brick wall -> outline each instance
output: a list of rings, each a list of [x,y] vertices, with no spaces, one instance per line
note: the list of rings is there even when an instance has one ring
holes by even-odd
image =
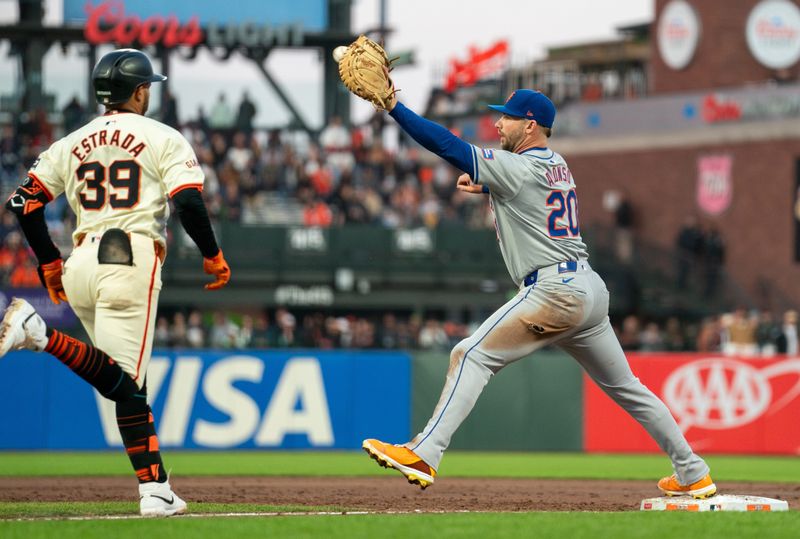
[[[721,231],[726,245],[726,270],[755,297],[757,278],[767,278],[789,294],[791,301],[800,305],[800,264],[794,262],[795,227],[793,213],[797,162],[800,158],[800,141],[795,139],[756,143],[645,150],[565,156],[578,185],[581,222],[587,224],[597,222],[612,224],[613,218],[602,206],[603,193],[610,189],[625,191],[628,195],[636,212],[636,233],[638,237],[665,247],[672,247],[687,214],[697,215],[703,222],[716,224]],[[709,217],[702,213],[696,201],[698,178],[698,156],[727,154],[732,156],[733,201],[727,211],[716,217]]]
[[[720,88],[754,82],[761,82],[776,78],[775,71],[763,66],[753,57],[746,43],[745,30],[748,14],[760,0],[687,0],[694,8],[700,20],[700,38],[693,58],[685,69],[677,71],[665,65],[658,50],[657,39],[658,19],[669,0],[656,0],[656,20],[653,25],[651,42],[652,50],[650,71],[652,93],[659,93]],[[800,61],[788,69],[786,76],[791,79],[800,79]],[[790,0],[799,5],[800,0]]]

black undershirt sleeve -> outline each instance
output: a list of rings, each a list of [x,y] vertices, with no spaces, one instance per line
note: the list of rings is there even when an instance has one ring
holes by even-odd
[[[44,208],[40,208],[36,210],[24,215],[17,214],[18,221],[25,237],[28,243],[32,249],[40,265],[42,265],[52,262],[61,257],[60,252],[50,237],[47,227],[44,214]]]
[[[186,188],[175,194],[172,198],[177,214],[184,229],[196,244],[204,258],[212,258],[218,254],[219,250],[209,218],[206,207],[199,190],[194,188]]]

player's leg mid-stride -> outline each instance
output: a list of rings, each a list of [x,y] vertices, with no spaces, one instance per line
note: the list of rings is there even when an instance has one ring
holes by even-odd
[[[376,439],[367,439],[362,442],[362,447],[380,466],[398,470],[406,477],[409,483],[419,485],[423,490],[434,483],[436,470],[427,464],[411,450],[404,446],[387,444]]]
[[[48,329],[43,319],[27,301],[15,297],[7,309],[0,325],[0,359],[10,351],[25,349],[37,352],[49,352],[90,383],[106,397],[116,401],[118,407],[130,407],[130,402],[144,401],[138,396],[144,396],[131,379],[121,371],[114,361],[98,349],[85,344],[55,330]],[[147,474],[155,475],[139,483],[140,514],[147,517],[168,516],[186,513],[188,504],[173,492],[168,480],[161,482],[156,480],[162,472],[155,433],[149,433],[152,426],[151,414],[147,410],[142,421],[134,414],[128,414],[122,419],[118,418],[118,425],[129,455],[140,478]],[[148,458],[147,462],[139,467],[138,460]],[[88,373],[97,373],[92,377]],[[154,458],[157,463],[151,463]]]

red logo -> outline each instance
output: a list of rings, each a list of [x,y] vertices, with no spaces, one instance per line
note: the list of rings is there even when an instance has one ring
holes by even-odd
[[[768,411],[775,413],[800,395],[800,361],[791,359],[760,368],[745,362],[727,358],[716,358],[692,362],[677,369],[666,379],[663,389],[664,399],[684,432],[693,426],[705,429],[731,429],[753,422]],[[783,396],[774,399],[770,379],[775,376],[796,376],[796,383]]]
[[[710,155],[698,157],[698,179],[696,196],[699,207],[709,215],[718,215],[727,209],[731,205],[733,188],[732,177],[732,155]]]
[[[116,0],[109,0],[94,6],[87,4],[87,20],[84,32],[87,41],[92,44],[113,43],[120,45],[129,45],[136,42],[144,46],[160,43],[169,49],[180,45],[193,46],[200,44],[205,38],[196,16],[191,18],[183,27],[173,14],[165,18],[160,16],[151,16],[143,21],[136,15],[126,16],[123,2]]]
[[[472,86],[478,81],[502,71],[505,67],[509,58],[509,50],[508,41],[500,40],[493,45],[485,49],[469,48],[468,58],[462,61],[454,58],[450,60],[450,68],[445,77],[444,87],[447,92],[452,92],[458,87]]]
[[[702,117],[706,122],[711,123],[726,121],[739,120],[742,115],[741,106],[734,99],[727,99],[723,96],[713,94],[709,94],[703,99],[702,106]]]
[[[798,33],[797,29],[792,27],[788,24],[776,17],[772,19],[763,18],[758,20],[756,24],[756,32],[759,38],[782,44],[790,43],[797,38]]]

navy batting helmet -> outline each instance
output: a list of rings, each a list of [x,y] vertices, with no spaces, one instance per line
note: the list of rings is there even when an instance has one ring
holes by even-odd
[[[115,50],[104,55],[98,62],[94,68],[92,74],[93,85],[97,101],[103,105],[112,105],[126,102],[138,86],[148,83],[165,81],[167,77],[160,74],[154,73],[151,62],[146,54],[138,50],[129,48]]]

